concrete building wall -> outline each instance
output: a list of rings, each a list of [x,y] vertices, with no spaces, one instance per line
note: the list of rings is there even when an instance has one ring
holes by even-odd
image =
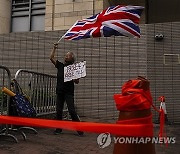
[[[63,30],[68,29],[78,20],[80,20],[89,17],[103,9],[103,0],[74,0],[76,1],[70,0],[49,0],[47,1],[46,2],[46,8],[45,25],[45,29],[46,31],[53,30]]]
[[[180,11],[179,7],[180,5],[180,1],[178,0],[170,0],[172,1],[166,0],[154,0],[156,1],[151,0],[153,1],[148,1],[148,23],[156,23],[169,22],[173,22],[180,21]]]
[[[106,8],[107,6],[112,5],[119,5],[117,4],[124,5],[138,5],[145,6],[145,8],[141,17],[141,23],[148,23],[146,24],[154,23],[171,22],[175,22],[180,20],[180,8],[179,10],[180,1],[178,0],[170,0],[172,1],[166,0],[104,0],[104,4]]]
[[[87,75],[85,78],[81,79],[79,85],[76,86],[75,95],[77,110],[80,116],[85,116],[104,119],[108,119],[117,118],[117,112],[113,98],[114,93],[120,93],[121,87],[124,82],[139,75],[146,76],[150,81],[151,90],[154,103],[159,109],[160,102],[158,101],[158,97],[163,95],[166,99],[166,104],[169,120],[176,122],[180,122],[179,112],[180,114],[180,100],[179,96],[180,92],[180,56],[179,52],[180,46],[180,22],[153,24],[146,25],[144,24],[140,25],[141,31],[141,39],[122,37],[96,38],[79,40],[80,41],[70,41],[62,40],[57,51],[57,58],[61,61],[63,61],[64,54],[68,51],[72,51],[75,53],[77,61],[87,60]],[[63,35],[65,31],[57,30],[59,31],[37,32],[0,34],[0,65],[8,66],[13,76],[18,69],[24,69],[51,74],[56,74],[56,70],[49,60],[49,55],[54,42],[58,40],[59,36]],[[154,36],[160,33],[164,35],[164,40],[155,40]],[[158,114],[154,112],[154,120],[158,120]]]
[[[148,24],[147,27],[147,60],[148,58],[147,65],[147,75],[151,82],[151,89],[156,106],[159,107],[160,103],[158,100],[159,95],[160,96],[165,96],[165,100],[166,104],[167,112],[168,117],[171,122],[179,122],[180,124],[180,116],[179,118],[180,110],[180,43],[179,45],[180,39],[180,22],[168,22],[170,23],[166,23]],[[161,40],[157,40],[153,37],[158,34],[163,34],[164,38]]]
[[[0,34],[7,33],[11,32],[10,31],[10,27],[11,11],[11,0],[1,0],[0,3]]]
[[[63,61],[64,55],[67,51],[71,51],[75,53],[77,62],[85,60],[87,61],[87,76],[81,79],[79,84],[74,87],[76,87],[75,94],[75,101],[78,113],[81,116],[86,116],[95,118],[108,119],[117,118],[117,112],[113,97],[114,93],[120,93],[121,85],[130,78],[134,78],[138,75],[146,76],[147,67],[146,64],[146,34],[145,36],[146,25],[141,25],[142,36],[140,39],[136,38],[120,37],[98,38],[86,39],[75,41],[62,40],[57,51],[57,58],[61,61]],[[0,56],[0,65],[4,65],[9,68],[13,76],[18,69],[23,69],[32,70],[38,72],[56,75],[56,69],[49,59],[49,55],[53,45],[58,39],[65,31],[59,31],[37,32],[15,33],[0,35]]]
[[[106,8],[110,6],[119,5],[132,5],[143,6],[145,7],[143,12],[142,13],[140,22],[141,24],[146,23],[146,19],[147,21],[146,16],[146,10],[147,12],[146,4],[146,0],[104,0],[104,8]]]

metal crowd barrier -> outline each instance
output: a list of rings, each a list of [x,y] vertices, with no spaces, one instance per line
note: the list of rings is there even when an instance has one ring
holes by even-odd
[[[56,112],[56,82],[57,78],[56,76],[25,70],[21,69],[16,72],[15,77],[16,80],[19,84],[22,89],[23,92],[28,98],[35,109],[37,114],[37,116],[47,115],[52,114]],[[4,66],[0,66],[0,115],[9,115],[10,99],[10,97],[2,92],[2,87],[6,87],[11,90],[11,74],[8,68]],[[15,128],[11,125],[6,125],[4,129],[4,126],[0,125],[0,136],[7,136],[12,138],[17,142],[19,141],[18,140],[15,136],[10,134],[9,132],[13,131],[20,132],[23,137],[25,141],[26,137],[26,134],[24,133],[24,129],[28,129],[32,131],[36,134],[37,132],[34,128],[30,127],[22,127],[22,126]],[[67,105],[64,105],[63,116],[64,119],[69,119],[69,115],[67,107]]]
[[[8,89],[12,88],[10,87],[11,79],[11,74],[8,68],[4,66],[1,66],[0,64],[0,115],[9,115],[10,99],[10,97],[3,93],[2,90],[3,87],[7,87]],[[12,130],[12,126],[8,125],[5,125],[5,128],[4,125],[0,125],[0,137],[7,137],[14,138],[12,139],[16,141],[14,142],[18,142],[18,140],[14,135],[10,134],[10,133]],[[21,133],[25,139],[25,135],[22,131]],[[13,131],[17,131],[19,130],[14,130]]]
[[[38,116],[55,113],[56,111],[56,76],[41,73],[25,70],[21,69],[16,72],[15,77],[25,95],[28,97],[31,103],[35,109]]]
[[[56,111],[56,83],[57,77],[53,75],[50,75],[36,72],[27,70],[26,70],[21,69],[17,71],[15,75],[15,78],[19,84],[25,94],[26,94],[34,108],[35,108],[37,115],[38,116],[54,114]],[[63,115],[63,119],[69,119],[69,114],[66,103],[64,106]]]

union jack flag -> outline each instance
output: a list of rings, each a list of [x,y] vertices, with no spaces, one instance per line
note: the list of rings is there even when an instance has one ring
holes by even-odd
[[[140,16],[142,12],[144,7],[140,6],[125,6],[119,5],[117,6],[112,6],[102,11],[102,12],[90,17],[89,18],[77,21],[62,37],[63,38],[69,40],[76,40],[93,37],[109,37],[113,35],[118,36],[139,37],[140,37],[140,30],[138,25],[140,20]]]

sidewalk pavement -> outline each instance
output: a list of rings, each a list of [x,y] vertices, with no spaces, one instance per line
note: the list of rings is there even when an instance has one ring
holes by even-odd
[[[29,132],[25,131],[26,135],[27,135],[27,139],[24,141],[22,136],[18,133],[14,134],[18,139],[19,143],[15,143],[12,139],[8,138],[0,137],[0,154],[112,154],[113,150],[114,143],[113,142],[108,146],[104,148],[100,148],[98,144],[97,143],[97,138],[99,134],[89,133],[85,133],[84,137],[79,137],[76,132],[64,130],[61,134],[57,135],[53,134],[54,129],[38,128],[37,127],[38,134],[34,134],[33,132]],[[176,143],[174,144],[168,144],[167,148],[165,144],[156,144],[156,154],[180,154],[180,125],[166,125],[166,130],[167,136],[172,137],[176,137]],[[155,124],[154,127],[155,132],[155,136],[157,136],[159,129],[159,125]]]

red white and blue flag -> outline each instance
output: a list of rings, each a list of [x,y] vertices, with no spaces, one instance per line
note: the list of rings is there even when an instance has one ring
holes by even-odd
[[[118,36],[136,37],[140,37],[140,30],[138,25],[140,20],[140,17],[144,7],[140,6],[123,6],[120,5],[116,6],[112,6],[102,11],[102,12],[83,20],[79,20],[61,37],[67,40],[76,40],[93,37],[109,37],[113,35]]]

